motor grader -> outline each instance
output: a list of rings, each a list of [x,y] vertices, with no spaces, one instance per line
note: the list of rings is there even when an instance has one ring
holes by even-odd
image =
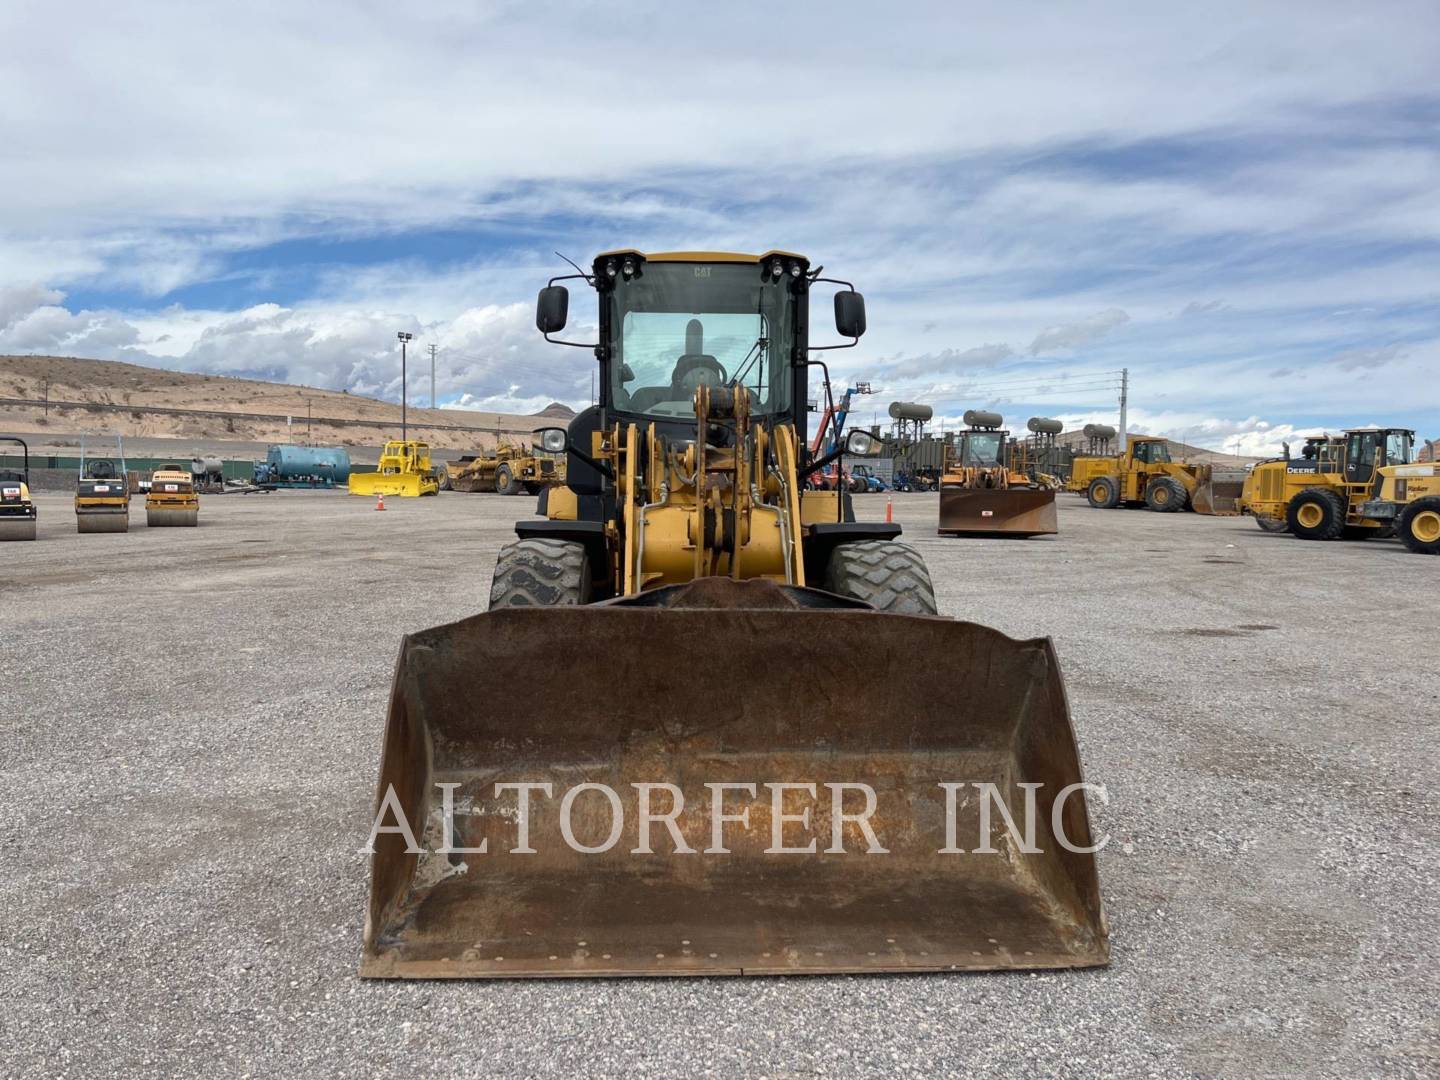
[[[183,468],[178,464],[164,464],[153,472],[145,503],[147,527],[198,527],[199,495],[194,489],[193,476],[188,467]]]
[[[948,439],[940,484],[938,532],[943,535],[966,535],[1031,537],[1058,533],[1054,489],[1036,483],[1015,467],[1011,442],[1001,414],[980,410],[967,410],[962,417],[967,428]]]
[[[564,483],[566,472],[564,455],[548,453],[541,448],[528,448],[501,441],[493,454],[468,455],[446,463],[445,485],[448,489],[464,492],[492,492],[504,495],[537,494],[548,484]]]
[[[584,348],[599,360],[598,403],[536,438],[546,450],[568,454],[567,483],[541,491],[538,520],[521,521],[496,563],[488,612],[404,639],[383,746],[361,975],[377,977],[514,977],[918,971],[1089,966],[1107,963],[1108,945],[1084,800],[1079,764],[1059,669],[1049,640],[1016,641],[983,626],[938,617],[929,572],[894,524],[855,520],[848,492],[803,490],[806,477],[875,443],[861,430],[818,458],[808,452],[806,382],[826,349],[854,345],[866,328],[862,296],[795,254],[644,253],[626,249],[597,256],[589,271],[553,279],[539,294],[536,325],[549,342]],[[1036,843],[1018,846],[995,822],[972,854],[983,804],[966,783],[993,783],[1020,815],[1026,793],[1036,794]],[[565,340],[571,279],[595,290],[597,340]],[[809,296],[818,286],[833,286],[837,344],[811,344]],[[943,824],[948,813],[972,839],[958,848]],[[925,678],[873,676],[921,669]]]
[[[1414,461],[1414,431],[1406,428],[1370,428],[1347,429],[1337,441],[1322,437],[1308,441],[1301,459],[1282,458],[1260,463],[1251,470],[1240,499],[1242,511],[1273,532],[1283,528],[1297,538],[1307,540],[1363,539],[1396,534],[1411,552],[1440,555],[1440,463]]]
[[[1243,485],[1243,476],[1234,470],[1216,470],[1211,466],[1175,462],[1171,460],[1168,439],[1157,437],[1132,435],[1124,452],[1118,455],[1078,456],[1073,461],[1069,489],[1084,492],[1091,506],[1098,508],[1141,506],[1156,512],[1177,512],[1189,509],[1205,515],[1229,516],[1238,513],[1237,501]]]

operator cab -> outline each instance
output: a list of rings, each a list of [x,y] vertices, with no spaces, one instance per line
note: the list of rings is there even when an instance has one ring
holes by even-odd
[[[1004,453],[1007,433],[1000,431],[968,431],[963,433],[961,452],[961,467],[972,467],[984,469],[1002,468],[1004,464]]]
[[[822,279],[803,256],[775,251],[757,255],[698,252],[654,253],[623,250],[599,255],[589,272],[554,279],[538,296],[536,325],[550,342],[592,349],[600,362],[598,404],[577,414],[568,431],[568,485],[580,494],[599,494],[605,486],[603,475],[589,459],[593,434],[620,419],[653,424],[657,437],[673,439],[693,438],[695,392],[700,387],[744,387],[750,393],[750,414],[754,423],[791,423],[803,448],[806,442],[808,363],[808,299],[811,286]],[[599,342],[564,341],[551,336],[564,329],[568,319],[569,290],[555,282],[581,277],[598,292]],[[854,343],[865,331],[864,299],[844,282],[835,297],[836,330]],[[728,434],[718,426],[708,434],[723,442]]]
[[[1168,444],[1165,440],[1133,440],[1131,446],[1133,460],[1148,464],[1167,464],[1171,462]]]
[[[1368,483],[1374,475],[1377,467],[1412,463],[1414,432],[1408,429],[1391,429],[1371,428],[1348,430],[1345,439],[1345,475],[1347,483],[1358,484]]]

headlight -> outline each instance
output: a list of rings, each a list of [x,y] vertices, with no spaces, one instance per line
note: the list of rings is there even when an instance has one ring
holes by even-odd
[[[535,431],[534,445],[549,453],[560,453],[566,451],[568,444],[568,435],[564,428],[546,428]]]
[[[853,430],[848,435],[846,441],[846,453],[857,456],[869,456],[876,448],[876,441],[868,432],[861,430]]]

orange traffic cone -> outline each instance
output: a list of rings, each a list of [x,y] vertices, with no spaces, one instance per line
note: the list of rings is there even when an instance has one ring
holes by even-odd
[[[890,494],[887,492],[887,497],[885,519],[886,523],[893,523],[893,506]]]
[[[384,511],[385,507],[383,497],[383,493],[377,493],[377,503],[375,509],[378,511]]]

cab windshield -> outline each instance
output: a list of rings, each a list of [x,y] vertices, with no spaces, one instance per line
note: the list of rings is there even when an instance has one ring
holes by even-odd
[[[1412,435],[1408,432],[1393,431],[1387,434],[1385,460],[1387,464],[1409,464],[1411,460],[1411,451]]]
[[[618,279],[610,295],[611,395],[613,406],[621,411],[661,417],[692,416],[695,390],[701,385],[743,384],[752,394],[752,411],[777,415],[789,410],[791,348],[794,334],[793,303],[787,277],[776,282],[763,277],[761,268],[753,263],[721,264],[647,262],[633,279]]]
[[[998,467],[1001,463],[1000,457],[1004,436],[999,433],[967,433],[964,440],[962,465],[983,468]]]

